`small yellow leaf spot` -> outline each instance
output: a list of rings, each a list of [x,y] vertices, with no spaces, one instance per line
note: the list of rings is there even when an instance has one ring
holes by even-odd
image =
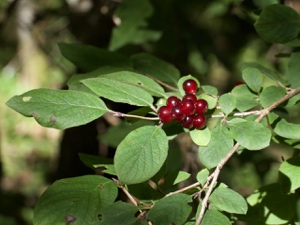
[[[23,102],[27,102],[31,100],[32,97],[31,96],[27,96],[22,98]]]

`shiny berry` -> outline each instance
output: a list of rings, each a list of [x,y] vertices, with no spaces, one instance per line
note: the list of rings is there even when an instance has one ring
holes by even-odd
[[[157,111],[158,116],[163,123],[168,123],[172,121],[172,118],[171,113],[172,107],[168,106],[163,106],[159,108],[158,113]]]
[[[190,80],[186,80],[183,84],[183,89],[186,93],[195,94],[196,94],[198,87],[198,85],[196,81],[192,79],[188,79]]]
[[[206,117],[202,114],[198,114],[200,115],[196,115],[193,119],[193,125],[195,129],[199,129],[199,130],[204,128],[206,125]]]
[[[187,99],[187,100],[182,101],[182,110],[185,115],[188,116],[194,115],[196,111],[196,109],[194,105],[194,102],[191,100]]]
[[[187,94],[183,96],[182,101],[188,100],[192,100],[195,104],[197,100],[197,97],[193,94]]]
[[[187,116],[183,113],[182,108],[182,106],[180,105],[176,105],[178,106],[174,106],[171,111],[171,115],[174,120],[180,122]]]
[[[166,104],[168,106],[172,106],[172,107],[177,105],[181,103],[181,100],[175,96],[171,96],[167,99]]]
[[[198,99],[195,104],[196,112],[196,113],[200,114],[204,114],[208,109],[208,104],[206,100],[202,99]]]
[[[193,128],[193,120],[194,116],[186,116],[185,118],[181,123],[183,127],[189,129]]]

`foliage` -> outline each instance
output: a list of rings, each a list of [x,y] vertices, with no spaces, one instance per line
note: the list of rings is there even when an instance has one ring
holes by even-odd
[[[280,112],[298,104],[300,89],[297,81],[297,49],[291,54],[287,70],[283,76],[257,63],[246,63],[242,65],[241,74],[245,83],[235,87],[229,92],[221,94],[214,87],[202,85],[194,75],[182,76],[174,66],[150,54],[140,53],[128,57],[112,52],[89,46],[73,44],[61,44],[60,49],[63,56],[82,69],[83,74],[73,76],[68,83],[69,90],[36,89],[11,98],[6,105],[25,116],[32,117],[43,126],[64,129],[85,124],[108,113],[114,116],[133,120],[129,121],[136,125],[136,120],[148,120],[149,124],[141,123],[125,133],[118,144],[113,163],[103,159],[81,156],[85,164],[95,168],[105,167],[104,175],[112,175],[111,179],[96,175],[68,178],[57,181],[46,190],[35,207],[34,224],[151,224],[225,224],[238,220],[258,224],[296,224],[299,220],[299,156],[295,156],[282,162],[278,172],[278,182],[263,186],[246,198],[218,179],[221,171],[231,157],[237,152],[258,151],[269,147],[271,142],[283,144],[299,149],[300,125],[291,122]],[[182,83],[191,78],[196,80],[200,87],[196,97],[207,99],[209,111],[205,114],[209,121],[206,129],[198,131],[179,128],[175,123],[162,124],[156,114],[158,107],[171,95],[183,96]],[[297,46],[299,33],[298,13],[291,8],[281,5],[270,5],[263,9],[255,25],[258,34],[268,42]],[[204,167],[196,176],[197,182],[179,189],[177,184],[189,178],[190,174],[170,166],[170,162],[175,165],[180,163],[181,159],[173,155],[172,140],[183,133],[189,135],[198,149],[198,157]],[[129,35],[138,35],[144,24],[143,19],[152,13],[148,5],[146,12],[140,21],[134,20],[127,23],[136,23],[123,41],[118,36],[122,30],[122,25],[114,30],[111,49],[116,49],[128,43],[140,43]],[[105,103],[109,101],[128,104],[137,108],[132,114],[111,110]],[[117,201],[117,188],[121,189],[127,196],[129,202]],[[263,85],[263,79],[272,79],[268,85]],[[106,138],[113,139],[116,134],[112,131]],[[153,40],[153,32],[149,36],[142,41]],[[141,192],[135,190],[147,190],[146,194]],[[122,14],[122,8],[118,12],[121,18]]]

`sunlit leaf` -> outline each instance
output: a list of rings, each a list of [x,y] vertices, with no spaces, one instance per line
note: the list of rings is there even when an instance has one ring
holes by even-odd
[[[236,108],[241,112],[248,110],[254,107],[258,104],[257,98],[258,98],[255,94],[251,93],[247,86],[244,84],[242,85],[236,86],[231,92],[234,97],[235,97],[236,101]]]
[[[228,93],[221,95],[219,99],[219,105],[222,111],[223,112],[227,115],[231,113],[235,108],[236,102],[235,98],[231,93]]]
[[[283,162],[280,166],[279,170],[281,174],[280,179],[284,179],[283,182],[287,182],[289,185],[289,191],[291,192],[295,190],[300,187],[300,175],[299,177],[300,171],[300,157],[298,156],[294,157],[293,157]]]
[[[281,119],[276,125],[274,130],[276,134],[277,134],[282,137],[293,139],[300,139],[300,124],[298,124],[288,123],[285,119]]]
[[[211,134],[210,130],[206,127],[205,129],[201,130],[195,129],[190,131],[190,136],[194,143],[200,146],[207,146],[211,138]]]
[[[260,91],[262,85],[263,77],[261,71],[255,68],[251,67],[246,67],[242,72],[242,76],[248,87],[252,90],[257,93]]]
[[[261,93],[259,97],[260,98],[260,102],[263,107],[266,108],[283,97],[284,97],[286,92],[285,88],[281,87],[273,86],[269,86],[265,88],[264,88]]]

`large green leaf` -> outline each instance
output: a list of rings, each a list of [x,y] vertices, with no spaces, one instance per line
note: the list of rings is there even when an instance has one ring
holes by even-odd
[[[154,223],[152,224],[159,225],[175,224],[179,225],[184,224],[192,210],[192,208],[188,203],[192,202],[191,196],[184,194],[176,194],[162,199],[155,202],[154,206],[150,209],[148,216],[149,220]]]
[[[34,117],[39,124],[46,127],[50,127],[60,129],[64,129],[85,124],[101,116],[108,111],[107,107],[102,100],[95,96],[87,93],[75,91],[67,90],[38,89],[37,89],[30,91],[18,96],[15,96],[6,103],[9,107],[27,117]]]
[[[116,102],[125,103],[132,105],[141,106],[148,106],[152,105],[153,101],[154,101],[151,95],[147,92],[141,88],[118,80],[118,78],[114,77],[111,78],[108,76],[105,77],[101,76],[100,77],[83,80],[82,83],[85,85],[98,95],[98,96],[103,97]]]
[[[276,134],[283,137],[293,139],[300,139],[300,125],[298,124],[288,123],[285,119],[281,119],[276,125],[274,130]]]
[[[257,93],[260,91],[262,85],[263,77],[261,72],[259,69],[251,67],[246,67],[242,72],[242,76],[244,80],[250,89]]]
[[[298,13],[294,9],[290,7],[277,4],[279,5],[271,5],[264,8],[259,18],[255,23],[255,27],[259,35],[264,39],[269,42],[274,43],[286,43],[291,41],[295,39],[298,35],[300,31],[300,17]]]
[[[242,85],[237,86],[232,90],[231,94],[235,97],[236,101],[236,108],[240,111],[242,112],[248,110],[252,108],[258,104],[257,96],[255,94],[251,93],[247,86],[244,84]]]
[[[168,140],[166,135],[163,130],[159,127],[153,126],[144,126],[133,131],[129,133],[123,141],[119,145],[116,151],[115,158],[114,157],[115,165],[115,169],[119,179],[122,183],[126,184],[130,184],[141,183],[149,179],[157,173],[162,166],[165,161],[167,157],[168,149]]]
[[[242,214],[246,214],[248,208],[247,203],[243,197],[238,193],[229,188],[217,187],[212,193],[210,197],[209,198],[210,200],[219,210],[224,211],[231,213]]]
[[[195,129],[189,132],[190,134],[190,136],[194,143],[200,146],[207,146],[210,141],[211,137],[211,133],[209,129],[206,127],[205,129],[201,130]]]
[[[147,18],[151,16],[153,12],[153,8],[149,0],[139,1],[141,0],[126,0],[120,5],[114,13],[115,17],[120,20],[120,24],[113,29],[113,31],[109,48],[111,50],[115,50],[120,48],[128,44],[142,44],[148,41],[156,41],[161,36],[161,32],[152,30],[145,28],[147,24]]]
[[[286,75],[287,82],[291,85],[291,88],[296,88],[300,87],[300,81],[299,77],[300,65],[299,60],[300,62],[300,52],[293,52],[291,56],[288,63],[288,69]]]
[[[128,58],[117,53],[98,48],[91,46],[79,44],[68,44],[62,43],[64,44],[59,44],[60,52],[61,50],[62,55],[74,64],[85,72],[89,72],[97,69],[104,66],[130,67],[133,65]]]
[[[131,204],[119,201],[118,201],[105,208],[100,211],[101,223],[99,224],[108,225],[113,225],[122,224],[126,223],[126,225],[134,225],[138,218],[135,215],[141,207],[135,206]]]
[[[152,77],[161,81],[176,84],[180,76],[180,74],[179,70],[174,67],[173,65],[166,62],[149,54],[145,53],[138,53],[140,54],[133,55],[131,58],[135,70],[143,74],[148,75]]]
[[[259,150],[269,146],[271,138],[271,131],[266,127],[261,124],[254,121],[248,121],[243,119],[237,118],[230,121],[229,122],[230,128],[233,138],[242,146],[248,149],[249,150]]]
[[[198,152],[200,160],[208,169],[210,169],[216,166],[220,161],[220,160],[226,156],[233,146],[233,140],[230,136],[230,132],[228,130],[225,126],[219,126],[214,128],[211,132],[211,139],[208,145],[207,146],[199,147],[199,152]]]
[[[300,187],[300,175],[299,177],[300,171],[300,156],[295,156],[297,157],[293,157],[285,161],[280,165],[279,172],[281,173],[279,177],[283,182],[287,182],[289,186],[289,191],[291,192],[295,190]]]
[[[38,201],[35,208],[33,221],[34,225],[63,225],[71,223],[75,225],[94,225],[99,224],[99,220],[98,215],[100,210],[106,207],[114,202],[118,193],[116,184],[112,181],[101,176],[93,175],[86,175],[86,176],[62,179],[57,181],[48,188],[43,194]]]
[[[283,97],[284,97],[286,92],[285,88],[281,87],[273,86],[269,86],[265,88],[264,88],[261,93],[259,97],[260,98],[260,102],[263,107],[266,108]]]
[[[201,225],[231,225],[231,223],[229,219],[223,214],[217,210],[213,209],[208,209],[205,213],[203,219],[200,224]]]

